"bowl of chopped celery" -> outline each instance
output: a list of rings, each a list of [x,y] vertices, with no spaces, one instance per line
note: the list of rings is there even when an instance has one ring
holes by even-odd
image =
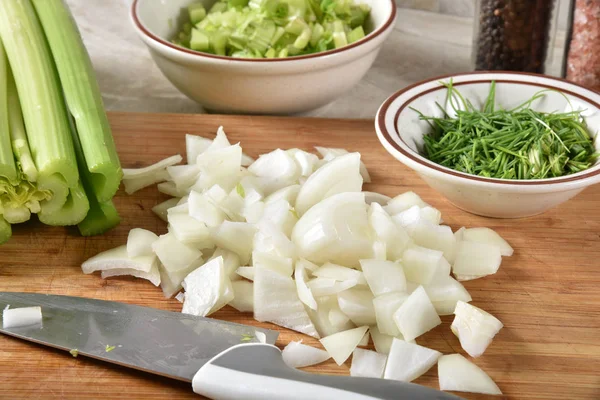
[[[175,0],[166,1],[135,0],[132,5],[131,18],[134,26],[161,71],[181,92],[213,112],[260,114],[289,114],[302,112],[324,106],[352,88],[366,74],[395,25],[396,11],[394,0]]]
[[[475,72],[435,78],[410,86],[392,95],[379,109],[375,124],[379,140],[390,154],[420,175],[426,183],[438,191],[459,208],[479,215],[503,218],[518,218],[539,214],[570,199],[589,186],[600,182],[600,94],[564,80],[541,75],[509,72]]]

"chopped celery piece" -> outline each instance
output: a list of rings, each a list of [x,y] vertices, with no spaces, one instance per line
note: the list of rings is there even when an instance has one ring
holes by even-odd
[[[188,10],[190,18],[191,25],[195,25],[201,21],[206,17],[206,10],[203,5],[202,3],[194,3],[189,6],[188,5]]]
[[[359,26],[353,30],[347,35],[348,43],[353,43],[365,37],[365,33],[363,27]]]
[[[38,213],[38,217],[41,222],[47,225],[56,226],[65,226],[76,225],[84,220],[90,208],[89,202],[81,182],[78,182],[78,185],[74,188],[69,189],[69,194],[66,203],[57,211],[50,213],[46,212],[44,208]]]
[[[1,40],[0,42],[0,177],[6,178],[9,182],[16,183],[17,179],[17,169],[14,161],[14,157],[11,148],[11,140],[8,119],[9,112],[8,103],[8,91],[9,71],[8,62]]]
[[[345,31],[345,27],[343,22],[339,20],[335,20],[333,26],[333,30],[334,28],[333,35],[333,40],[335,47],[336,48],[345,47],[348,43]]]
[[[39,173],[39,183],[56,173],[67,187],[77,188],[79,177],[71,138],[69,134],[66,112],[59,83],[55,71],[52,58],[45,37],[30,1],[0,1],[0,32],[16,83],[31,151]],[[62,31],[65,27],[57,23],[55,29]],[[77,60],[68,59],[65,63],[69,64]],[[53,4],[58,2],[52,1],[46,3]]]
[[[84,46],[76,24],[66,4],[62,1],[32,0],[38,15],[52,53],[58,73],[69,112],[73,116],[85,158],[85,164],[90,174],[90,184],[99,201],[109,201],[117,191],[122,177],[122,172],[116,149],[98,85],[90,58]]]
[[[0,214],[0,244],[6,243],[10,238],[12,236],[12,232],[11,225],[3,219],[3,218]]]
[[[190,42],[190,49],[198,51],[207,51],[209,48],[209,37],[203,32],[197,29],[192,29],[191,37]]]
[[[317,53],[342,47],[360,39],[361,27],[364,36],[366,20],[370,12],[370,5],[358,4],[351,0],[217,0],[206,15],[191,16],[196,4],[190,5],[190,21],[183,24],[182,29],[171,41],[197,51],[243,58],[270,58],[294,56]],[[198,32],[190,40],[190,23]]]

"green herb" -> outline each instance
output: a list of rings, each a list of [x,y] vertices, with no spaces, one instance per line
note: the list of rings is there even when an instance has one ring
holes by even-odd
[[[75,358],[78,356],[78,349],[73,349],[68,352]]]
[[[116,348],[117,347],[113,346],[106,345],[105,350],[105,352],[110,352]]]
[[[544,96],[544,90],[514,109],[506,110],[497,108],[495,102],[496,84],[492,82],[488,96],[481,110],[478,110],[456,90],[451,82],[443,85],[448,89],[446,103],[450,105],[457,116],[451,118],[442,106],[438,104],[443,113],[443,117],[429,117],[417,110],[421,120],[427,121],[433,131],[424,137],[424,154],[429,160],[446,167],[462,172],[491,178],[510,179],[542,179],[558,177],[583,171],[594,165],[598,157],[594,145],[580,111],[560,113],[547,113],[535,111],[529,108],[534,101]]]
[[[170,40],[174,44],[203,52],[240,58],[279,58],[317,53],[342,47],[366,37],[365,25],[371,10],[367,4],[356,4],[351,0],[219,0],[207,11],[202,3],[193,3],[188,8],[188,20],[182,26],[181,30]]]

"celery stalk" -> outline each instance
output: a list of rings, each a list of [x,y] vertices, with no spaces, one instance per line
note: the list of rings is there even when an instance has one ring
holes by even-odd
[[[57,226],[65,226],[76,225],[83,221],[87,215],[90,208],[89,202],[82,184],[79,181],[76,187],[69,189],[69,194],[66,203],[57,211],[51,213],[47,212],[45,208],[42,208],[38,215],[39,220],[46,225]]]
[[[111,201],[103,203],[99,203],[93,196],[89,195],[88,198],[90,202],[90,209],[84,220],[78,224],[78,228],[82,236],[93,236],[102,234],[118,225],[120,221],[120,218],[114,205]]]
[[[107,116],[103,104],[98,83],[96,79],[91,61],[82,41],[76,24],[66,4],[61,0],[32,0],[33,4],[39,18],[50,47],[59,75],[68,109],[75,120],[77,131],[85,157],[85,163],[91,175],[91,185],[100,202],[111,200],[118,189],[122,176],[122,172]]]
[[[29,182],[36,182],[38,178],[38,171],[36,167],[30,150],[23,119],[20,102],[12,73],[9,67],[8,80],[8,121],[14,156],[18,162],[25,177]]]
[[[14,184],[17,180],[17,171],[11,149],[11,144],[8,120],[8,83],[9,71],[8,62],[1,40],[0,43],[0,179],[4,178]]]
[[[4,45],[15,78],[32,155],[39,173],[39,181],[42,185],[45,179],[57,173],[67,187],[77,187],[79,177],[71,138],[69,134],[65,108],[61,95],[61,91],[47,43],[32,6],[29,0],[2,0],[0,4],[0,37]]]
[[[6,222],[2,217],[0,214],[0,244],[6,243],[10,238],[12,236],[12,232],[11,225]]]

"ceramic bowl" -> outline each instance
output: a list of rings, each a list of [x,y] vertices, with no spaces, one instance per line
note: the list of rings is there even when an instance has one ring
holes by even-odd
[[[384,41],[394,28],[396,16],[395,0],[360,0],[372,7],[368,28],[369,34],[361,40],[342,48],[312,55],[292,57],[281,59],[240,59],[213,55],[194,51],[177,46],[168,41],[178,30],[188,4],[199,0],[136,0],[132,3],[131,19],[136,30],[148,48],[152,57],[164,75],[185,95],[203,105],[207,110],[229,113],[270,114],[286,114],[304,112],[327,104],[349,90],[362,79],[373,63]],[[208,8],[215,0],[201,0]]]
[[[452,81],[457,90],[476,107],[481,107],[489,92],[491,80],[496,82],[496,103],[506,109],[518,106],[540,91],[549,89],[542,98],[532,103],[531,108],[545,112],[581,110],[591,136],[595,138],[595,148],[600,151],[600,139],[596,139],[600,132],[600,94],[563,80],[540,75],[508,72],[477,72],[434,78],[408,87],[392,95],[379,109],[375,123],[378,138],[388,152],[398,160],[415,171],[430,186],[439,192],[459,208],[478,215],[505,218],[525,217],[539,214],[572,198],[589,186],[600,182],[600,164],[579,173],[557,178],[538,180],[520,180],[490,179],[456,171],[431,162],[422,155],[423,137],[431,131],[427,122],[420,121],[416,109],[427,115],[441,116],[442,112],[435,104],[445,105],[447,90],[441,83]]]

